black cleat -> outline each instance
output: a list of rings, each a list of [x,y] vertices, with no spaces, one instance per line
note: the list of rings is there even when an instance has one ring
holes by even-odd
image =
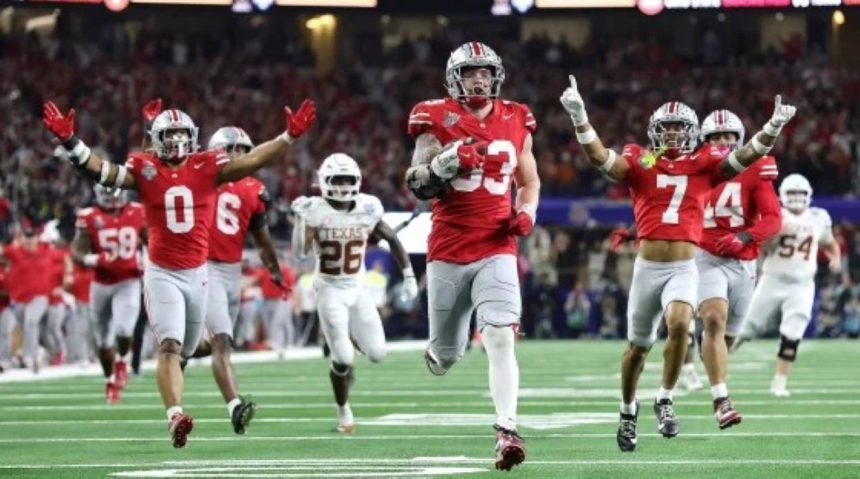
[[[620,413],[619,425],[616,437],[619,448],[622,452],[631,452],[635,450],[638,438],[637,423],[639,409],[638,400],[636,403],[636,413],[631,415],[631,414]]]
[[[251,400],[240,396],[241,403],[233,409],[231,421],[235,433],[241,435],[245,433],[247,428],[254,416],[256,408],[256,403]]]
[[[671,399],[663,399],[659,401],[655,401],[654,407],[654,411],[657,418],[658,430],[665,438],[672,438],[678,435],[680,431],[680,425],[674,411],[673,403]]]

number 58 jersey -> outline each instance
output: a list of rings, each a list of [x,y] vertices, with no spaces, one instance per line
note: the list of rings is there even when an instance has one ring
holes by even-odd
[[[380,201],[375,195],[359,194],[352,209],[345,211],[334,209],[323,197],[301,197],[296,199],[291,206],[294,212],[303,218],[306,226],[314,231],[314,249],[318,259],[316,269],[317,280],[325,284],[346,288],[353,288],[363,285],[364,277],[364,259],[367,241],[382,217],[384,211]]]
[[[782,227],[780,231],[775,237],[776,245],[769,250],[763,262],[762,269],[763,274],[787,278],[800,282],[813,280],[817,269],[817,263],[819,244],[829,244],[835,240],[832,231],[832,221],[826,210],[816,207],[811,207],[798,215],[783,207],[782,214]]]
[[[438,260],[461,264],[469,263],[497,254],[516,254],[516,240],[503,229],[511,215],[511,182],[518,165],[518,158],[526,139],[537,128],[534,117],[526,105],[504,100],[494,100],[492,110],[486,118],[480,119],[468,111],[455,99],[422,101],[414,107],[409,118],[408,133],[415,138],[426,133],[432,134],[442,145],[469,138],[473,140],[488,143],[485,166],[451,181],[450,190],[443,196],[432,201],[432,226],[428,246],[428,261]]]

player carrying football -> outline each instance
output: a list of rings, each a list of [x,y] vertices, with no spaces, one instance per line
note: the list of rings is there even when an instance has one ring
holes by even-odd
[[[699,124],[695,112],[685,104],[673,101],[664,104],[653,113],[649,121],[648,136],[653,147],[649,150],[636,145],[625,145],[620,159],[614,150],[605,147],[590,123],[575,78],[570,75],[571,86],[565,90],[560,100],[575,125],[576,137],[592,164],[613,180],[626,182],[630,190],[634,207],[634,215],[640,241],[628,302],[628,345],[623,355],[621,368],[622,400],[617,442],[621,451],[632,451],[636,448],[638,407],[636,388],[647,355],[656,338],[656,329],[665,316],[668,334],[663,353],[664,363],[661,386],[654,403],[659,432],[666,438],[676,437],[680,429],[673,405],[672,394],[680,373],[687,347],[687,335],[697,298],[698,274],[694,259],[695,250],[702,237],[705,201],[712,187],[741,173],[757,159],[769,153],[781,129],[795,115],[795,107],[781,103],[781,96],[776,96],[774,113],[763,129],[746,145],[727,154],[709,144],[697,149]]]
[[[187,113],[174,109],[165,110],[155,118],[149,131],[153,151],[130,154],[125,165],[116,165],[103,160],[74,134],[75,110],[71,110],[65,115],[50,101],[44,105],[43,122],[68,152],[70,160],[81,172],[105,186],[137,190],[144,206],[149,230],[148,257],[144,278],[144,291],[147,310],[160,344],[156,377],[157,385],[167,411],[168,427],[174,447],[184,447],[193,425],[193,418],[183,413],[182,405],[183,376],[180,366],[181,357],[192,355],[202,335],[207,299],[207,266],[210,224],[213,218],[218,185],[246,177],[276,159],[314,123],[316,115],[314,103],[306,99],[296,113],[285,107],[286,131],[277,137],[256,147],[248,153],[231,161],[222,150],[198,152],[198,129]]]
[[[407,184],[419,199],[432,200],[433,221],[428,247],[429,343],[425,353],[426,364],[434,375],[444,375],[462,356],[466,349],[472,312],[477,309],[477,322],[489,363],[489,385],[496,412],[496,469],[509,470],[525,460],[525,447],[516,427],[519,370],[515,354],[515,338],[521,316],[521,295],[517,270],[517,237],[528,235],[534,226],[539,198],[540,182],[532,149],[532,135],[537,123],[526,105],[500,99],[498,94],[506,76],[501,58],[488,46],[478,41],[462,44],[450,54],[446,68],[448,98],[421,102],[414,107],[409,118],[408,131],[417,141],[412,164],[406,175]],[[516,206],[512,207],[511,192],[513,181],[516,185]]]

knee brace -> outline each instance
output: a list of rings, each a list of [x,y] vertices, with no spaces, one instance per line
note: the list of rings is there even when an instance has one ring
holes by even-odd
[[[797,354],[797,350],[799,346],[800,340],[791,340],[781,334],[780,339],[780,346],[778,354],[777,353],[778,358],[791,362],[795,360]]]

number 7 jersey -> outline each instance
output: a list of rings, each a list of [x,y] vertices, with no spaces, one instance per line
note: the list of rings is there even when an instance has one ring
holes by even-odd
[[[511,184],[525,140],[537,128],[534,117],[526,105],[504,100],[494,100],[492,110],[486,118],[480,119],[468,111],[456,100],[449,98],[421,102],[414,107],[409,118],[408,133],[416,138],[425,133],[431,134],[443,145],[466,138],[488,142],[485,166],[455,179],[450,183],[451,189],[443,196],[432,200],[432,225],[428,246],[428,261],[438,260],[460,264],[470,263],[497,254],[516,254],[516,239],[504,229],[511,214]],[[497,165],[493,172],[486,165]]]

